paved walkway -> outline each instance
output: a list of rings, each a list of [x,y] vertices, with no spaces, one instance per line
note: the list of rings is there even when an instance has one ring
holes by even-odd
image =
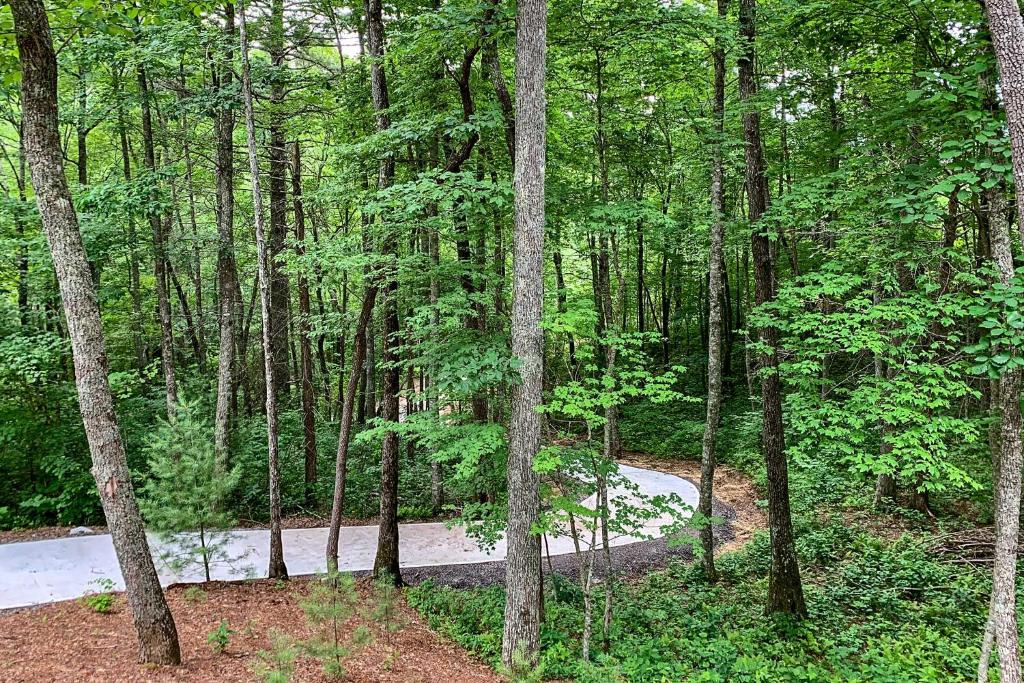
[[[118,591],[124,587],[110,535],[98,535],[0,545],[0,609],[28,606],[76,598],[99,589],[97,580],[110,579]],[[469,564],[505,559],[506,547],[502,539],[491,552],[480,549],[461,527],[447,528],[443,523],[416,523],[400,525],[400,559],[403,567]],[[236,530],[224,534],[225,556],[235,558],[231,563],[220,563],[211,568],[212,578],[226,580],[266,577],[268,561],[269,530]],[[286,564],[292,576],[313,574],[325,570],[326,528],[283,529],[283,541]],[[685,506],[696,507],[699,493],[693,484],[675,475],[622,465],[619,471],[636,486],[636,491],[645,496],[665,496],[675,493]],[[340,542],[340,568],[344,571],[372,570],[377,541],[378,526],[342,527]],[[181,572],[172,571],[160,558],[169,546],[151,536],[150,542],[163,585],[185,582],[200,582],[204,579],[201,565],[195,565]],[[672,520],[662,516],[645,522],[642,530],[631,536],[623,535],[610,539],[610,546],[622,545],[661,535],[663,526]],[[548,548],[551,555],[573,553],[574,542],[568,534],[548,538]],[[633,493],[623,487],[614,487],[608,493],[613,506],[638,502]]]

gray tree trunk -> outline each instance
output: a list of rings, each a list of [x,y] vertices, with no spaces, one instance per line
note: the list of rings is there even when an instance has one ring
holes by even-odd
[[[280,471],[279,454],[279,432],[274,354],[275,350],[271,335],[271,279],[272,271],[267,240],[264,228],[262,195],[259,177],[258,151],[256,144],[253,99],[245,8],[244,4],[239,6],[242,67],[242,92],[247,135],[247,144],[253,195],[254,219],[257,244],[257,254],[266,394],[266,412],[268,439],[269,491],[270,497],[270,556],[268,574],[269,578],[287,578],[287,569],[284,561],[281,528]]]
[[[289,346],[289,277],[278,261],[284,249],[287,233],[287,155],[284,129],[285,67],[284,0],[272,0],[266,47],[271,60],[270,94],[268,112],[268,160],[269,228],[267,239],[270,273],[270,340],[273,347],[274,387],[279,399],[290,391],[291,381]]]
[[[216,408],[215,415],[215,448],[219,465],[222,469],[227,470],[232,388],[234,382],[235,326],[238,315],[237,285],[237,270],[235,258],[233,225],[234,207],[234,150],[233,135],[235,123],[234,111],[229,107],[224,107],[215,114],[215,129],[217,141],[216,172],[218,251],[217,255],[219,340]],[[227,47],[222,68],[217,72],[220,77],[219,86],[222,92],[230,92],[232,77],[231,65],[233,54],[231,47],[234,39],[234,4],[229,2],[224,5],[226,43]]]
[[[539,647],[540,603],[540,538],[531,530],[539,515],[539,481],[531,465],[540,447],[541,419],[536,409],[542,400],[544,334],[540,326],[543,304],[543,270],[546,122],[545,80],[547,5],[546,0],[520,0],[517,7],[516,63],[515,169],[514,174],[515,210],[513,297],[511,324],[512,352],[519,359],[522,383],[513,386],[510,419],[508,465],[508,514],[506,576],[507,598],[504,619],[502,659],[506,666],[535,663]]]
[[[1000,663],[1000,680],[1004,683],[1018,683],[1022,680],[1016,612],[1016,573],[1021,495],[1021,470],[1022,462],[1020,394],[1021,390],[1021,372],[1018,367],[1003,375],[1000,382],[1000,402],[1002,413],[1000,460],[995,487],[996,514],[995,518],[996,536],[992,604],[995,641]],[[1024,23],[1017,0],[985,0],[989,31],[997,60],[1002,98],[1007,117],[1014,178],[1019,188],[1024,181]],[[1000,269],[1000,279],[1005,284],[1013,274],[1013,260],[1008,226],[991,224],[993,255]],[[1003,212],[993,210],[990,217],[997,219]],[[1002,194],[992,193],[1001,204]]]
[[[713,54],[714,70],[714,132],[711,189],[713,219],[709,252],[709,319],[707,397],[705,430],[702,443],[700,493],[698,512],[708,521],[712,515],[713,481],[716,465],[716,442],[722,398],[722,340],[723,314],[722,310],[724,218],[724,165],[721,138],[724,132],[725,56],[721,39],[716,37]],[[709,581],[718,580],[714,560],[714,542],[711,524],[707,521],[700,534],[705,572]],[[728,0],[718,0],[717,4],[719,20],[724,20],[728,7]]]
[[[144,663],[180,664],[180,652],[174,620],[164,598],[150,553],[134,492],[116,419],[108,378],[108,366],[97,297],[66,179],[58,125],[57,98],[57,63],[44,5],[38,0],[13,0],[11,4],[22,71],[21,91],[26,151],[38,206],[49,243],[71,339],[80,409],[93,463],[92,471],[125,583],[127,599],[138,637],[140,658]]]

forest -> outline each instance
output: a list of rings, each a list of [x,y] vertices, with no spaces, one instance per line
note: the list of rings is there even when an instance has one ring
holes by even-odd
[[[717,682],[1022,682],[1018,620],[1024,351],[1024,232],[1014,182],[1024,177],[1024,20],[1017,0],[101,0],[4,0],[0,23],[0,681]]]

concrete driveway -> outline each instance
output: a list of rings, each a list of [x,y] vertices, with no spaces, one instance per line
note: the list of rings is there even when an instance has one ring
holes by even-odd
[[[117,591],[125,588],[109,534],[0,545],[0,610],[72,599],[101,590],[97,580],[112,580]],[[469,564],[505,559],[506,549],[503,539],[490,551],[480,549],[461,527],[449,528],[443,523],[400,524],[400,560],[403,567]],[[636,505],[646,497],[678,495],[678,514],[685,517],[698,503],[698,490],[692,483],[674,475],[623,465],[619,472],[635,486],[612,487],[608,493],[613,505]],[[223,533],[224,555],[233,560],[216,564],[211,569],[212,579],[227,580],[267,577],[269,530],[236,530]],[[327,528],[283,529],[285,559],[290,575],[297,576],[324,572]],[[379,530],[377,525],[342,527],[340,542],[340,568],[344,571],[372,570]],[[151,535],[150,542],[162,584],[202,582],[204,578],[202,567],[197,564],[177,573],[160,558],[173,547]],[[646,521],[633,535],[612,536],[610,546],[624,545],[662,535],[662,529],[672,521],[671,516],[660,515]],[[547,547],[551,555],[570,554],[574,549],[573,539],[566,533],[549,537]]]

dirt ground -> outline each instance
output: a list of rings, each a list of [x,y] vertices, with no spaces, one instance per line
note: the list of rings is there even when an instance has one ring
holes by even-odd
[[[76,600],[21,611],[0,617],[0,680],[6,683],[97,682],[136,683],[166,681],[245,683],[259,680],[254,669],[262,661],[258,653],[271,647],[270,632],[275,629],[299,639],[312,635],[298,602],[308,589],[308,580],[298,579],[282,584],[267,580],[241,583],[215,583],[202,587],[202,594],[185,586],[173,586],[166,591],[178,630],[184,660],[181,667],[149,667],[137,664],[134,630],[122,596],[118,596],[111,613],[98,614]],[[367,624],[374,634],[374,640],[346,663],[346,681],[353,683],[496,683],[502,679],[489,668],[473,659],[464,651],[431,632],[417,615],[402,603],[399,608],[400,631],[390,634],[390,644],[378,624]],[[296,662],[296,680],[313,683],[335,680],[325,675],[318,662],[302,656]],[[224,653],[215,653],[206,638],[224,619],[234,632]],[[346,623],[343,631],[348,634],[365,621],[354,619]],[[364,595],[369,591],[364,584],[360,585]]]
[[[723,464],[717,464],[715,472],[713,491],[715,500],[728,506],[734,511],[735,517],[728,520],[733,534],[731,538],[716,547],[716,555],[733,551],[739,548],[749,541],[755,531],[767,529],[767,519],[765,511],[757,505],[758,493],[752,480],[746,475],[735,469]],[[620,460],[624,464],[651,469],[677,475],[699,486],[700,479],[700,462],[691,460],[672,460],[656,458],[642,453],[626,452]]]

